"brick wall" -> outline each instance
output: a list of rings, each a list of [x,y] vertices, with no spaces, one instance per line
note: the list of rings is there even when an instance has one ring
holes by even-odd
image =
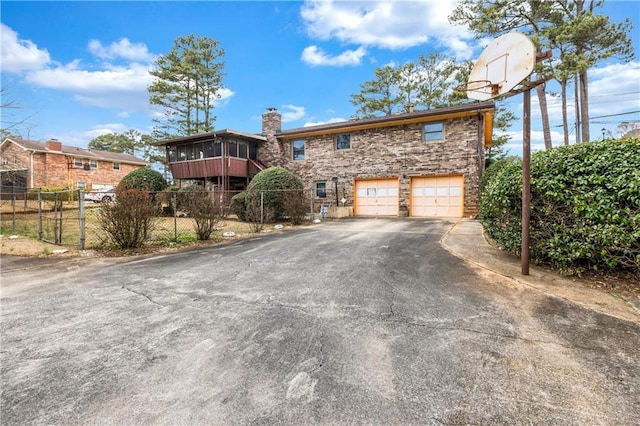
[[[479,199],[479,183],[482,161],[481,121],[478,117],[451,119],[444,122],[444,141],[423,142],[422,123],[351,132],[351,149],[337,150],[335,146],[335,135],[315,136],[306,139],[305,160],[292,161],[290,140],[280,145],[282,165],[300,177],[308,188],[313,188],[316,181],[327,181],[328,197],[334,197],[334,185],[330,178],[338,177],[338,188],[340,197],[344,194],[348,205],[353,205],[355,179],[382,177],[394,177],[400,180],[400,215],[408,215],[410,177],[415,176],[464,175],[464,216],[477,215]],[[275,156],[269,151],[269,160]],[[269,165],[273,163],[260,159]]]
[[[27,168],[27,184],[28,188],[49,187],[66,187],[76,188],[78,182],[84,182],[88,190],[94,185],[116,186],[124,176],[142,166],[120,163],[120,170],[113,170],[113,161],[98,161],[97,169],[84,170],[84,168],[75,166],[73,157],[54,152],[35,152],[32,156],[31,151],[26,151],[11,142],[1,154],[10,164],[5,167],[11,166],[14,162],[22,167]]]

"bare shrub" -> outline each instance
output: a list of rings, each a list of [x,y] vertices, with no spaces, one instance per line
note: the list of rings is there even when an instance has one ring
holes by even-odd
[[[103,203],[98,214],[98,222],[100,227],[117,247],[124,249],[140,248],[146,241],[153,229],[159,209],[150,192],[136,189],[118,190],[116,201],[112,203]]]
[[[255,233],[262,231],[265,223],[272,222],[275,218],[276,214],[274,208],[264,202],[264,192],[260,191],[261,192],[247,191],[244,199],[245,209],[244,215],[245,219],[249,224],[250,230]]]
[[[189,217],[194,218],[196,232],[198,240],[208,240],[210,239],[218,224],[225,216],[224,210],[219,202],[215,201],[219,197],[214,197],[205,191],[195,189],[186,191],[182,194],[182,203],[183,207],[187,212]]]
[[[282,205],[286,216],[288,216],[293,225],[299,225],[303,222],[305,217],[309,210],[309,204],[307,199],[303,190],[285,190],[282,195]]]

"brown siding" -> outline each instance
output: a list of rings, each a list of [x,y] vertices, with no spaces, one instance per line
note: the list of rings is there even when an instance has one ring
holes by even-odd
[[[221,176],[244,177],[248,177],[248,162],[246,159],[232,158],[224,158],[224,170],[221,157],[207,159],[170,163],[170,169],[172,174],[175,179],[191,179],[207,177]]]

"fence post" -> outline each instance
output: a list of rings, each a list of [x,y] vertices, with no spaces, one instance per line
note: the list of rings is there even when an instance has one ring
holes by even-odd
[[[12,219],[12,232],[15,233],[16,231],[16,195],[14,192],[12,195],[12,212],[13,210]]]
[[[41,189],[38,189],[38,240],[42,240],[43,238],[42,209],[42,200]]]
[[[85,242],[86,238],[85,227],[86,225],[85,216],[84,193],[85,192],[81,189],[78,190],[79,213],[80,235],[80,250],[85,250]]]
[[[177,193],[173,191],[171,201],[173,214],[174,222],[174,242],[178,242],[177,220]]]
[[[262,192],[260,193],[261,197],[260,196],[261,200],[260,210],[261,214],[260,221],[261,225],[263,224],[264,220],[264,192]]]

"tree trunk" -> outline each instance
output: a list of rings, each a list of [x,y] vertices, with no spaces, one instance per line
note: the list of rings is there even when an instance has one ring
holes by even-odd
[[[588,102],[588,83],[587,72],[585,71],[580,73],[580,88],[581,124],[582,141],[586,142],[590,141],[589,117]]]
[[[550,132],[548,109],[546,97],[546,83],[542,83],[536,87],[536,91],[540,107],[544,139],[545,147],[547,150],[552,148],[552,144]]]
[[[574,93],[575,115],[576,122],[575,126],[576,142],[577,144],[581,143],[581,131],[582,133],[581,127],[580,100],[579,81],[577,73],[574,78]]]
[[[561,88],[562,110],[563,134],[563,139],[564,145],[569,145],[569,131],[568,124],[567,101],[567,79],[563,78],[561,82]]]

